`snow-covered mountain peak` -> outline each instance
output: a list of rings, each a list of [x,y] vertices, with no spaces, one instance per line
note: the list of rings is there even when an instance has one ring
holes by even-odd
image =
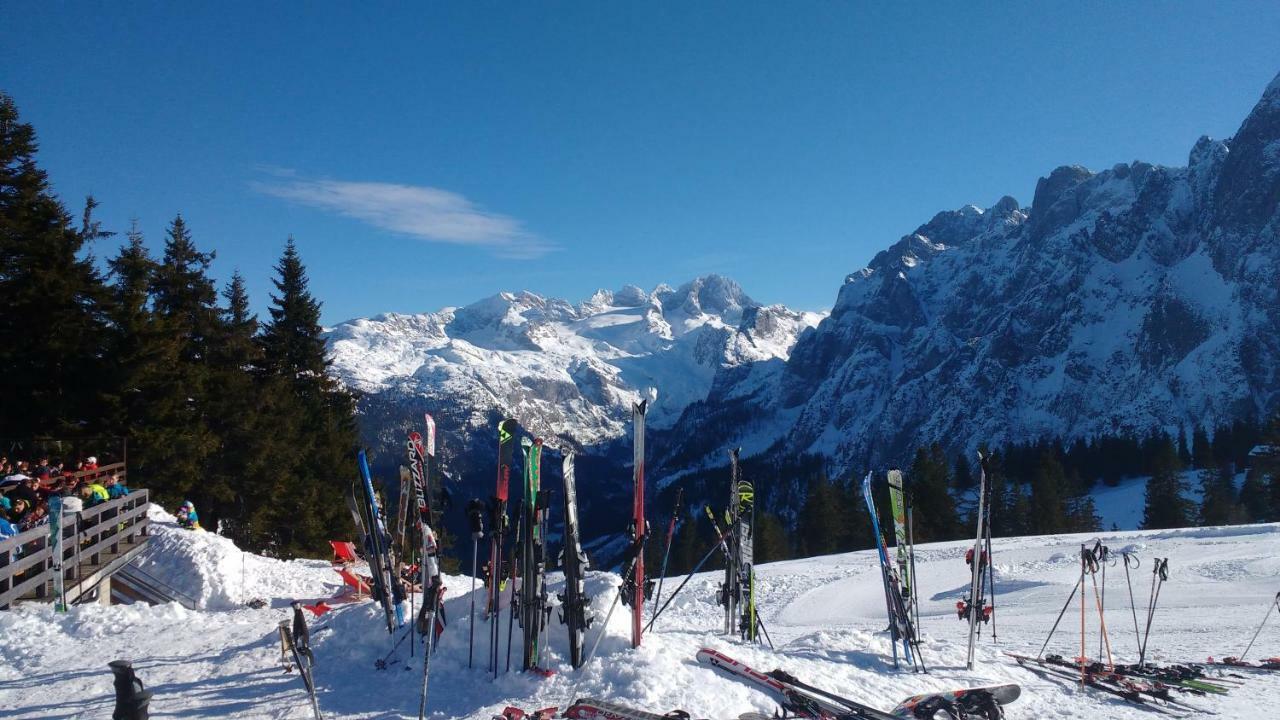
[[[650,422],[658,427],[672,423],[689,403],[705,398],[719,372],[751,362],[786,358],[800,333],[818,323],[821,314],[793,311],[783,306],[760,307],[733,279],[709,274],[674,288],[662,284],[650,294],[630,284],[617,291],[599,290],[579,305],[529,292],[502,292],[457,309],[416,315],[384,315],[342,323],[328,332],[332,365],[341,380],[364,393],[365,432],[376,437],[392,430],[378,425],[373,415],[403,418],[417,413],[392,410],[406,404],[457,413],[459,424],[479,428],[495,415],[513,414],[535,433],[558,437],[569,445],[590,445],[623,435],[631,406],[649,386],[662,390],[650,413]]]
[[[712,274],[694,279],[674,290],[666,289],[656,289],[653,295],[661,304],[666,315],[683,319],[688,329],[703,323],[707,316],[712,316],[729,325],[737,325],[741,320],[743,310],[752,307],[758,307],[758,303],[751,299],[735,281],[722,275]]]

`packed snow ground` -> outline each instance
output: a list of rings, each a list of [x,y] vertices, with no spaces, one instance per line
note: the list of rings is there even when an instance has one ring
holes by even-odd
[[[746,711],[774,711],[773,697],[694,662],[699,647],[713,646],[764,671],[780,666],[812,683],[886,710],[911,693],[1014,681],[1025,691],[1007,710],[1009,718],[1144,718],[1150,711],[1032,675],[1002,655],[1006,650],[1035,654],[1078,577],[1077,550],[1089,537],[1064,535],[996,541],[998,645],[984,634],[976,672],[964,671],[966,628],[952,608],[968,583],[962,542],[921,546],[917,558],[927,676],[892,669],[877,564],[870,551],[764,565],[759,569],[762,615],[777,649],[750,647],[716,634],[724,615],[713,600],[718,574],[695,576],[636,652],[629,648],[629,616],[622,606],[614,613],[595,659],[580,673],[568,668],[566,632],[552,617],[549,677],[501,672],[496,680],[487,671],[488,627],[477,622],[474,670],[466,666],[470,578],[450,577],[446,607],[450,623],[433,661],[429,713],[431,718],[488,718],[509,704],[528,709],[566,705],[571,695],[602,697],[662,712],[680,707],[697,717],[732,718]],[[165,606],[81,606],[59,616],[47,605],[28,604],[0,614],[0,718],[104,718],[114,703],[108,661],[131,658],[140,677],[155,694],[150,712],[156,718],[309,718],[310,713],[298,675],[282,673],[275,627],[289,617],[288,600],[329,596],[338,586],[337,576],[321,561],[274,561],[241,553],[223,537],[180,530],[158,515],[148,571],[163,576],[200,601],[202,610]],[[1151,632],[1149,656],[1157,662],[1193,661],[1241,652],[1280,586],[1280,525],[1103,534],[1101,539],[1115,550],[1130,548],[1144,559],[1132,580],[1142,616],[1150,583],[1150,558],[1169,556],[1170,573]],[[344,605],[311,623],[320,706],[327,718],[414,718],[422,660],[402,645],[387,671],[373,667],[392,647],[374,604]],[[1190,699],[1191,703],[1223,718],[1280,718],[1280,675],[1258,672],[1227,696]],[[1116,661],[1133,661],[1136,651],[1123,566],[1108,567],[1107,616]],[[592,573],[587,584],[596,618],[604,618],[619,578],[613,573]],[[1078,603],[1048,649],[1072,657],[1080,647]],[[1273,615],[1250,658],[1280,655],[1280,621]],[[1089,654],[1096,654],[1098,628],[1090,617]],[[242,603],[259,596],[269,604],[253,610]]]

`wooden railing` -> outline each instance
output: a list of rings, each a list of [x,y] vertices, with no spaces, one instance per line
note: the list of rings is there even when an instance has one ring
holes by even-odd
[[[87,508],[79,513],[65,515],[60,522],[63,580],[68,601],[74,603],[138,554],[147,542],[149,521],[147,514],[149,502],[147,489],[134,490],[128,495]],[[7,609],[16,599],[49,599],[55,572],[51,545],[52,527],[47,523],[0,541],[0,609]],[[108,474],[112,465],[88,473]]]
[[[124,462],[119,462],[101,466],[95,469],[78,471],[71,474],[69,477],[74,480],[99,480],[114,474],[121,479],[127,477]]]

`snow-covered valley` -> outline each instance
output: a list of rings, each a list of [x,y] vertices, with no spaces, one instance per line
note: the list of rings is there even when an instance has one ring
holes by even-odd
[[[698,648],[714,647],[763,671],[781,667],[802,679],[885,711],[914,693],[993,683],[1019,683],[1024,694],[1006,709],[1008,718],[1150,718],[1151,710],[1037,676],[1016,666],[1004,652],[1036,653],[1079,575],[1079,545],[1095,538],[1066,535],[995,540],[997,644],[986,632],[979,643],[977,670],[964,671],[966,626],[955,617],[954,604],[968,581],[963,541],[917,547],[926,676],[892,668],[877,562],[870,551],[768,564],[759,568],[761,614],[777,650],[748,646],[718,634],[724,612],[713,600],[720,573],[696,575],[636,651],[630,650],[626,610],[615,611],[595,658],[579,673],[568,665],[566,634],[552,616],[548,665],[551,677],[501,671],[496,680],[486,671],[487,629],[478,622],[474,668],[468,668],[469,577],[447,578],[448,625],[432,664],[429,718],[488,718],[510,704],[529,710],[566,705],[571,695],[610,699],[663,713],[679,707],[696,717],[733,718],[747,711],[774,712],[774,698],[694,661]],[[288,601],[328,596],[340,582],[324,561],[275,561],[242,553],[223,537],[183,531],[158,514],[148,569],[200,601],[202,610],[177,606],[79,606],[57,615],[48,604],[27,604],[0,614],[0,716],[16,718],[102,718],[111,712],[113,697],[108,661],[129,658],[154,696],[152,717],[211,718],[305,718],[311,715],[299,676],[282,672],[275,626],[289,616]],[[1280,524],[1103,534],[1099,538],[1116,552],[1128,548],[1144,561],[1132,578],[1140,618],[1145,615],[1152,557],[1168,557],[1170,571],[1151,630],[1149,658],[1159,663],[1191,662],[1241,653],[1280,586]],[[328,718],[404,718],[416,716],[421,655],[409,659],[407,642],[395,653],[389,670],[374,669],[393,646],[373,602],[344,605],[311,622],[320,708]],[[1233,671],[1241,684],[1223,696],[1183,697],[1202,711],[1194,717],[1280,718],[1280,673]],[[1111,646],[1117,662],[1132,662],[1137,652],[1122,565],[1108,567],[1106,603]],[[591,572],[587,586],[596,620],[588,636],[593,641],[619,581],[615,573]],[[1065,621],[1047,650],[1073,658],[1079,651],[1079,613]],[[1273,614],[1249,656],[1253,660],[1280,654],[1280,623]],[[1091,611],[1086,632],[1090,656],[1098,652],[1098,627]],[[269,601],[259,610],[243,605],[253,597]]]

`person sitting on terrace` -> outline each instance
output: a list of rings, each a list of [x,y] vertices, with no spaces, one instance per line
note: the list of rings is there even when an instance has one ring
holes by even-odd
[[[43,523],[47,520],[48,508],[46,503],[42,502],[35,506],[23,516],[19,526],[22,531],[29,530]]]
[[[177,514],[177,520],[179,525],[184,528],[192,530],[201,530],[197,513],[192,502],[187,499],[179,508]]]
[[[129,494],[129,489],[125,483],[125,479],[113,472],[104,479],[103,484],[107,491],[110,499],[115,499]]]
[[[0,538],[12,536],[18,534],[19,530],[16,524],[11,522],[7,511],[0,507]]]
[[[91,507],[107,501],[109,497],[107,490],[95,481],[81,485],[78,490],[79,494],[83,501],[86,508]]]

